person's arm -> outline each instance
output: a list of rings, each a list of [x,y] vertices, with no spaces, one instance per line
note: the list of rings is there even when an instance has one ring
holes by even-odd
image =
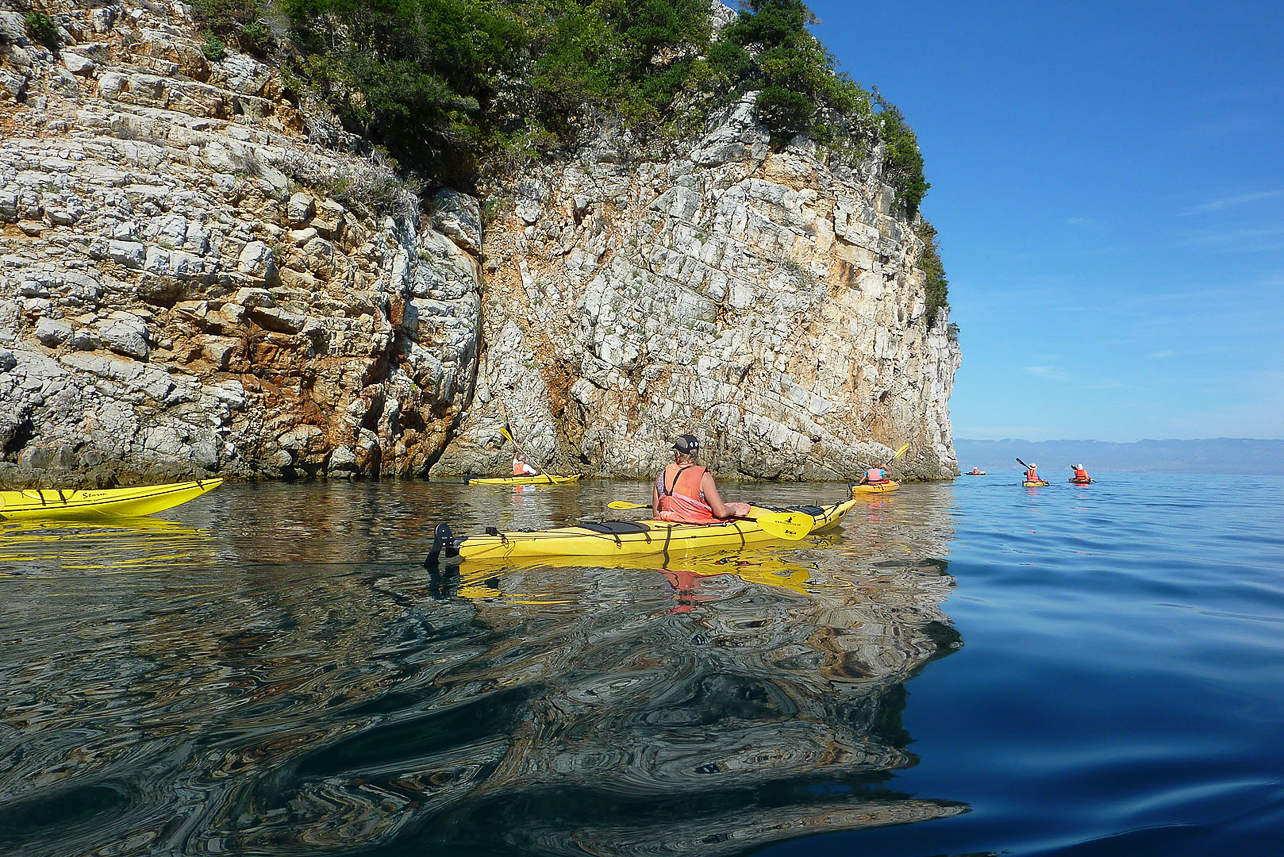
[[[658,479],[652,481],[652,509],[653,517],[659,518],[659,507],[658,509],[659,500]]]
[[[700,488],[715,517],[724,519],[734,517],[734,515],[721,498],[718,491],[714,479],[707,470],[702,478]]]

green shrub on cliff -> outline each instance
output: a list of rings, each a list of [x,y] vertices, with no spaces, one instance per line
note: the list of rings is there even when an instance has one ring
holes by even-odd
[[[223,58],[227,43],[231,43],[244,52],[265,55],[272,46],[274,40],[264,18],[268,11],[267,0],[192,0],[192,16],[205,30],[203,50],[208,58],[216,61]],[[225,49],[221,53],[217,46],[221,46]]]
[[[36,42],[51,45],[55,43],[57,36],[57,29],[52,19],[42,12],[32,11],[25,16],[24,22],[28,31]]]
[[[939,310],[948,306],[948,282],[940,256],[940,245],[936,230],[927,221],[920,221],[917,235],[924,242],[925,246],[917,265],[924,274],[924,279],[927,325],[930,329],[934,324]]]
[[[830,132],[821,122],[822,109],[834,110],[859,124],[869,116],[869,94],[835,69],[834,59],[805,27],[816,20],[801,0],[745,0],[737,19],[723,29],[720,42],[710,48],[709,59],[736,92],[757,90],[756,117],[770,129],[774,143],[781,146],[798,133]]]
[[[914,132],[905,121],[899,109],[889,103],[875,89],[875,100],[880,109],[877,115],[879,137],[884,141],[883,176],[885,181],[897,190],[897,205],[902,215],[912,220],[930,185],[925,178],[923,170],[924,163]]]
[[[281,8],[290,19],[295,37],[305,56],[298,71],[331,106],[349,129],[386,145],[397,159],[429,177],[456,180],[467,173],[468,163],[489,140],[498,117],[490,112],[502,77],[519,73],[519,63],[529,44],[529,34],[520,21],[486,0],[281,0]]]
[[[202,53],[208,60],[216,62],[225,58],[226,54],[226,45],[216,34],[211,31],[206,31],[203,36],[202,49]]]

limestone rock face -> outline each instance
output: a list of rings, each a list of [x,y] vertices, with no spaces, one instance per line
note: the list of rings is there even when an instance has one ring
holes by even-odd
[[[627,135],[606,133],[573,155],[530,168],[484,209],[470,196],[443,189],[423,206],[408,192],[389,199],[386,167],[348,154],[355,142],[292,100],[275,69],[240,53],[210,62],[186,6],[132,0],[94,8],[57,0],[44,6],[61,33],[58,54],[27,39],[20,15],[0,12],[0,444],[0,483],[105,483],[133,473],[175,477],[216,473],[233,477],[418,475],[506,471],[511,449],[499,430],[507,424],[529,454],[551,468],[599,475],[650,476],[666,461],[675,434],[696,433],[715,472],[748,478],[845,479],[912,443],[893,475],[932,478],[957,473],[947,407],[960,352],[945,313],[927,326],[918,236],[891,213],[892,191],[880,180],[880,152],[846,165],[803,142],[773,153],[746,97],[686,142],[649,150]]]
[[[474,259],[443,234],[420,226],[410,197],[400,211],[382,211],[358,192],[380,166],[308,143],[302,112],[286,98],[277,72],[248,56],[232,54],[220,62],[207,61],[183,5],[123,4],[90,10],[69,4],[51,11],[65,38],[59,57],[23,38],[8,38],[0,49],[0,481],[106,482],[131,472],[178,476],[215,472],[233,476],[424,474],[439,455],[473,388],[479,328],[480,276]],[[343,200],[330,197],[329,187],[350,188]]]
[[[928,327],[922,274],[916,265],[924,245],[910,226],[890,214],[894,192],[880,180],[880,151],[853,166],[831,163],[801,138],[782,152],[772,152],[747,98],[715,119],[702,137],[654,157],[625,155],[640,148],[625,136],[607,136],[569,160],[532,171],[513,190],[509,207],[486,232],[487,284],[476,398],[435,473],[481,472],[502,469],[501,424],[507,423],[529,454],[556,467],[620,476],[649,477],[671,457],[672,437],[689,431],[702,439],[705,463],[721,474],[748,478],[845,479],[887,459],[907,440],[912,448],[892,469],[899,476],[935,478],[957,474],[947,405],[961,353],[944,311]]]

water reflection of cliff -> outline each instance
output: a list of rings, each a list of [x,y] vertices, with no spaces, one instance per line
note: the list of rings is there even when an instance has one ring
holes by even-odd
[[[950,536],[945,497],[926,492],[849,519],[841,542],[791,545],[769,572],[790,585],[702,571],[533,566],[489,572],[469,599],[415,572],[374,562],[397,546],[342,545],[397,518],[397,507],[382,506],[370,520],[343,522],[316,503],[321,556],[373,556],[346,570],[279,563],[250,570],[227,569],[229,589],[221,594],[151,590],[132,616],[119,608],[111,635],[89,626],[73,630],[81,659],[99,652],[94,667],[58,664],[59,641],[24,640],[0,665],[15,691],[0,720],[0,795],[1,844],[35,853],[81,853],[113,843],[137,842],[134,852],[375,853],[738,853],[775,841],[821,832],[944,817],[967,809],[946,799],[912,798],[894,791],[894,773],[916,763],[902,720],[908,679],[959,644],[940,606],[954,585],[942,559]],[[78,795],[100,808],[54,831],[19,820],[43,815]],[[296,542],[271,554],[268,541],[245,531],[232,540],[278,558],[303,549]]]

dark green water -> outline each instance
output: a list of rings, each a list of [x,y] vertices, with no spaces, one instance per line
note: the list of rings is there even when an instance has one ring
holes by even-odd
[[[1021,489],[1002,477],[917,486],[858,504],[839,534],[657,568],[529,565],[434,577],[419,567],[436,521],[449,520],[457,532],[559,525],[602,512],[610,499],[647,500],[646,484],[601,482],[528,491],[420,483],[228,485],[159,519],[106,527],[0,528],[0,852],[10,854],[446,854],[1039,853],[1202,854],[1214,842],[1254,854],[1284,832],[1283,563],[1281,479],[1208,501],[1190,497],[1176,480],[1131,476],[1085,488]],[[843,485],[728,485],[725,495],[763,502],[837,501]]]

